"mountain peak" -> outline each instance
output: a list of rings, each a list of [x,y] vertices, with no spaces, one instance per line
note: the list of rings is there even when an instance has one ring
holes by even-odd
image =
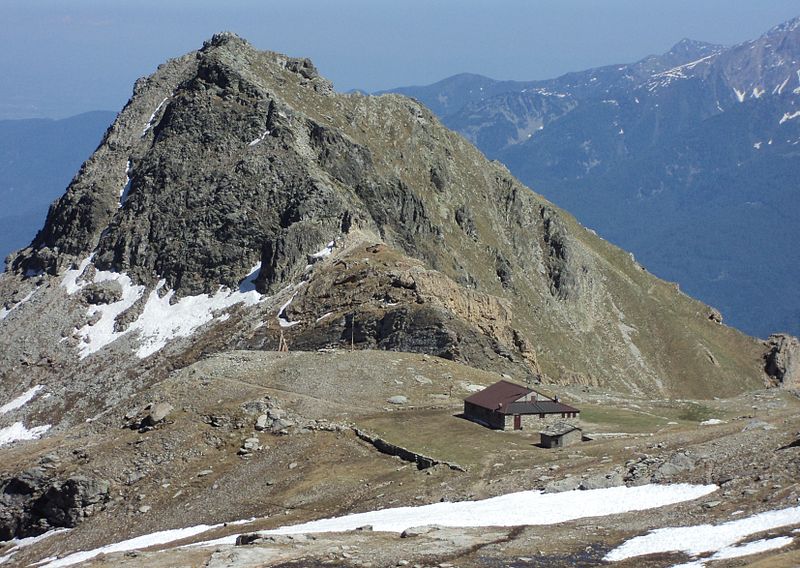
[[[214,34],[210,39],[205,41],[203,45],[203,50],[212,47],[218,47],[231,44],[249,45],[247,41],[234,32],[228,31],[222,31]]]
[[[794,32],[800,29],[800,15],[775,26],[768,31],[764,36]]]
[[[672,46],[667,55],[678,56],[701,57],[722,49],[722,46],[688,38],[684,38]]]

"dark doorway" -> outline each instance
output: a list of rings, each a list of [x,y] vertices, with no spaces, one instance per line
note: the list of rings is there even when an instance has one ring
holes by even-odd
[[[514,415],[514,430],[521,430],[522,426],[521,415]]]

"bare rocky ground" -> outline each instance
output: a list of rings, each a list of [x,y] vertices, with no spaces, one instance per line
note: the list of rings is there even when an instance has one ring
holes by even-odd
[[[174,542],[157,550],[118,553],[93,559],[89,566],[395,566],[549,566],[601,564],[604,554],[628,538],[658,527],[722,522],[754,513],[796,505],[800,494],[800,447],[791,446],[800,427],[800,400],[787,390],[772,389],[723,400],[652,400],[615,395],[590,387],[562,388],[557,394],[582,408],[584,432],[594,439],[559,451],[539,448],[537,432],[495,432],[459,418],[461,401],[475,385],[488,385],[501,376],[435,357],[395,352],[330,350],[317,352],[232,352],[211,356],[175,373],[124,403],[69,432],[5,449],[0,476],[15,475],[37,462],[46,475],[62,479],[78,475],[109,481],[109,499],[74,529],[18,551],[9,565],[21,565],[166,529],[258,518],[249,525],[221,528],[193,539],[206,540],[227,534],[246,533],[332,516],[389,507],[483,498],[526,489],[554,491],[652,482],[716,483],[721,489],[704,499],[648,511],[574,521],[554,526],[484,529],[433,529],[413,537],[367,531],[261,539],[250,545],[179,549]],[[414,464],[381,453],[353,433],[356,427],[411,451],[460,466],[465,472],[442,465],[420,470]],[[666,566],[681,562],[682,554],[629,560],[629,566]],[[766,557],[790,566],[800,558],[800,549],[795,545]],[[167,415],[153,427],[146,418],[159,410]],[[392,397],[405,397],[405,404],[390,404]],[[707,419],[720,420],[720,424],[700,425]],[[789,534],[791,527],[772,533]]]

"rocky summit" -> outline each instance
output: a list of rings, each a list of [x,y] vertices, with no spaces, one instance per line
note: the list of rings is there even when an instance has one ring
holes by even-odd
[[[609,469],[583,485],[593,489],[645,481],[720,479],[738,467],[754,472],[761,466],[743,454],[725,463],[723,450],[706,446],[684,465],[658,470],[669,458],[665,444],[644,461],[642,443],[629,451],[615,435],[671,436],[666,444],[711,444],[700,418],[742,419],[752,403],[773,405],[775,421],[792,416],[796,343],[790,338],[754,339],[722,324],[718,313],[648,273],[629,254],[600,239],[441,124],[424,106],[400,95],[338,94],[310,61],[257,50],[233,33],[221,33],[192,53],[166,63],[141,80],[94,154],[80,169],[30,246],[9,257],[8,271],[0,277],[0,404],[0,538],[34,536],[78,526],[31,549],[0,551],[32,561],[191,524],[225,532],[222,522],[281,514],[281,524],[398,505],[494,496],[514,490],[513,457],[497,447],[496,433],[455,417],[465,396],[503,377],[582,401],[594,409],[582,415],[609,439],[564,468]],[[386,566],[411,558],[445,559],[516,539],[512,531],[478,534],[411,530],[418,541],[386,542]],[[270,561],[290,561],[297,541],[244,536],[238,544],[256,547],[220,553],[206,565],[266,565],[259,547],[275,545],[282,551]],[[546,451],[531,444],[528,431],[511,443],[524,463],[528,488],[559,482]],[[347,544],[317,540],[301,553],[322,560],[334,545],[338,562],[363,565],[364,529]],[[110,561],[146,565],[194,564],[202,548],[183,559],[128,556]],[[590,552],[547,549],[554,558],[570,559],[603,557],[602,546]],[[790,444],[780,429],[759,442]],[[726,448],[738,448],[740,429],[731,426]],[[776,457],[790,471],[792,452]],[[730,407],[708,401],[737,396]],[[749,438],[775,427],[754,425]],[[402,461],[411,455],[424,476]],[[612,533],[636,532],[623,522]],[[381,450],[400,447],[389,459]]]

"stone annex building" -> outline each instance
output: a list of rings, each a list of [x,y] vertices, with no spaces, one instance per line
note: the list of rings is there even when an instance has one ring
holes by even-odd
[[[571,418],[576,420],[581,412],[575,408],[545,396],[535,390],[504,380],[502,380],[464,399],[464,417],[494,429],[509,429],[520,430],[529,428],[539,430],[545,425]]]

